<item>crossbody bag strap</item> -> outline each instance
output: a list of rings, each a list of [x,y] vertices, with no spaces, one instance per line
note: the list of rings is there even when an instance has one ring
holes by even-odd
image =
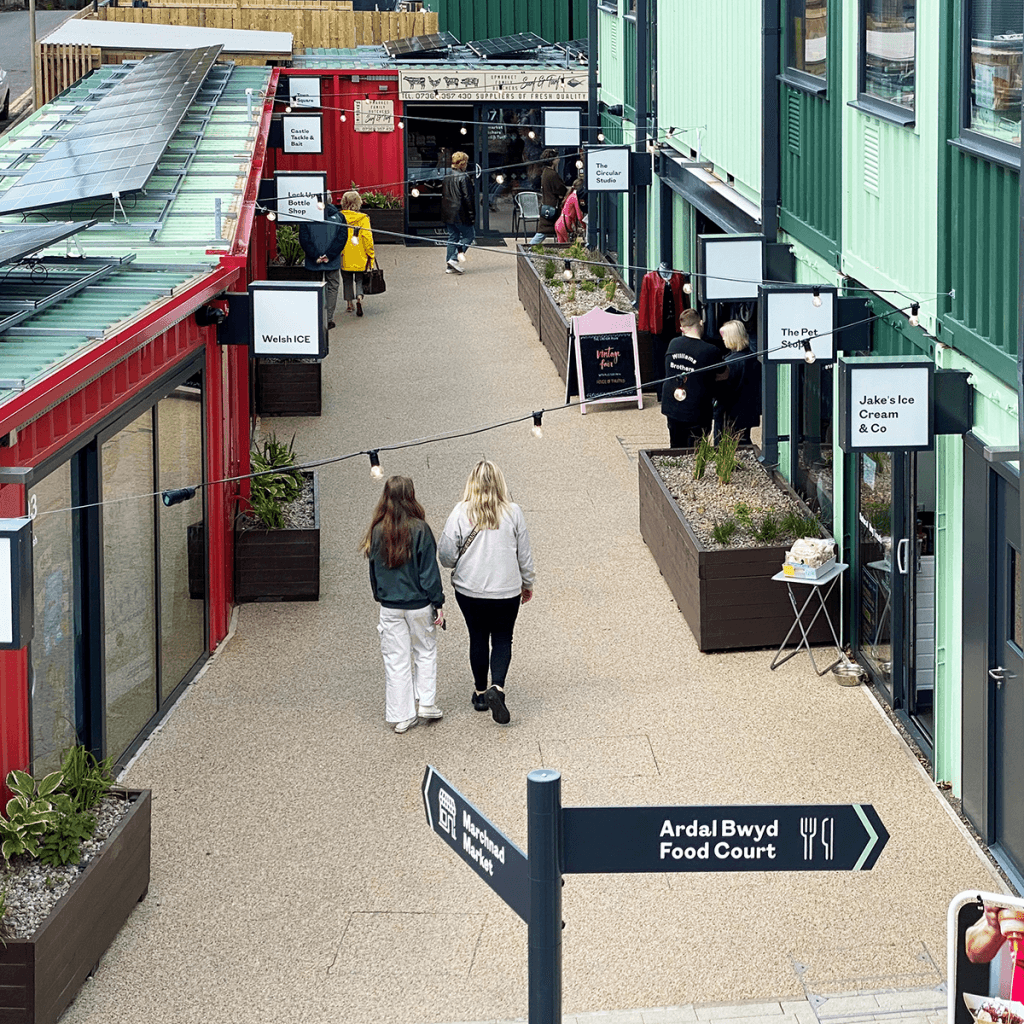
[[[479,531],[479,526],[474,526],[471,532],[458,548],[457,556],[455,564],[452,569],[452,572],[464,553],[468,548]]]

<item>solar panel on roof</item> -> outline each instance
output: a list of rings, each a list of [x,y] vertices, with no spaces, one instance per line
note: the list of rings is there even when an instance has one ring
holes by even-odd
[[[468,48],[477,55],[486,59],[493,59],[513,56],[530,52],[549,45],[545,40],[533,33],[527,32],[484,40],[467,42]]]
[[[66,133],[0,197],[0,214],[129,192],[143,188],[190,107],[222,48],[221,44],[190,50],[183,50],[146,57]]]
[[[565,42],[554,43],[554,46],[558,49],[563,51],[572,60],[581,60],[585,61],[589,60],[589,40],[586,38],[580,38]]]
[[[450,49],[459,45],[458,39],[449,32],[433,34],[385,41],[383,45],[389,57],[400,59],[407,59],[436,58],[446,56]]]
[[[73,235],[97,222],[88,221],[35,224],[0,225],[0,266],[16,262],[29,255]]]

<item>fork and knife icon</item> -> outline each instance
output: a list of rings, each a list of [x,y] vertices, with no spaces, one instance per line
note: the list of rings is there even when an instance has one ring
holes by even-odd
[[[821,818],[819,830],[819,819],[812,817],[800,817],[800,832],[803,839],[804,860],[812,860],[814,856],[814,841],[817,836],[822,846],[825,860],[829,861],[833,859],[834,845],[834,816]]]

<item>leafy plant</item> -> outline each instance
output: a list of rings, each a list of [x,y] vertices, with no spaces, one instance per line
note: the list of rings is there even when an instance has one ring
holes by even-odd
[[[738,525],[736,521],[730,518],[720,521],[716,521],[712,528],[712,535],[715,542],[723,546],[727,546],[738,529]]]
[[[301,471],[289,468],[295,466],[294,439],[287,446],[277,440],[276,435],[271,435],[262,445],[253,448],[251,454],[251,466],[253,474],[260,474],[252,477],[249,503],[253,514],[266,529],[280,529],[284,527],[284,509],[300,496],[305,481]]]
[[[56,820],[48,826],[39,843],[38,859],[51,867],[61,867],[80,859],[81,843],[94,835],[97,823],[96,817],[88,812],[74,809],[70,798],[65,794],[56,794],[54,808],[57,812]]]
[[[577,240],[568,247],[564,252],[565,258],[576,261],[590,261],[593,256],[581,240]]]
[[[606,277],[607,269],[603,264],[597,263],[590,268],[594,277],[599,281],[603,280]]]
[[[25,854],[38,858],[40,839],[55,822],[58,814],[49,798],[59,787],[63,778],[60,771],[51,773],[38,782],[31,775],[13,769],[7,776],[6,783],[9,790],[15,794],[8,802],[5,809],[6,817],[0,816],[0,856],[8,861],[13,857]]]
[[[294,266],[303,265],[305,258],[305,254],[299,241],[298,229],[293,225],[284,225],[278,224],[276,236],[278,256],[285,266]]]
[[[402,209],[402,204],[401,199],[385,191],[371,190],[360,193],[363,208],[380,209]],[[356,189],[354,181],[351,188]]]
[[[537,255],[543,255],[545,252],[544,244],[538,243],[531,247],[530,251]]]
[[[555,277],[557,272],[554,260],[548,260],[544,261],[543,274],[545,281],[552,281]]]
[[[753,515],[754,510],[745,502],[739,502],[734,507],[734,512],[739,523],[747,532],[753,534],[755,530]]]
[[[716,474],[721,484],[728,485],[731,481],[733,473],[741,464],[736,455],[739,443],[739,435],[731,432],[724,432],[720,438],[714,456]]]
[[[765,545],[771,545],[778,541],[782,534],[779,521],[772,512],[766,511],[754,532],[755,538]]]
[[[703,480],[708,465],[714,460],[715,450],[710,433],[701,437],[696,449],[693,476],[693,480]]]
[[[587,292],[591,292],[595,291],[597,287],[597,283],[593,280],[586,280],[580,281],[578,286],[581,291]]]
[[[113,760],[112,756],[99,761],[84,747],[79,745],[69,748],[64,754],[61,767],[63,780],[57,792],[68,797],[71,812],[84,812],[96,806],[110,791],[114,784],[114,778],[112,770]]]

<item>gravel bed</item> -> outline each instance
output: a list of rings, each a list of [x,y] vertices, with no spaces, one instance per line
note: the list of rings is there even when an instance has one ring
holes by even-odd
[[[736,455],[741,464],[734,473],[730,484],[724,485],[718,481],[713,464],[708,466],[704,478],[698,481],[692,479],[696,455],[656,456],[651,459],[670,492],[679,504],[692,530],[706,547],[716,550],[766,546],[740,526],[727,546],[714,542],[712,528],[718,523],[730,519],[736,520],[735,506],[743,502],[752,509],[755,523],[768,511],[779,517],[793,511],[803,516],[808,512],[797,501],[780,490],[750,450],[740,450]],[[793,538],[787,537],[770,546],[788,545]]]
[[[6,912],[0,922],[0,936],[7,938],[28,938],[33,934],[97,853],[131,806],[130,801],[121,796],[112,794],[104,798],[93,812],[97,819],[97,828],[93,838],[82,843],[80,861],[63,867],[52,867],[25,857],[14,858],[0,873],[0,892],[5,894]]]
[[[312,529],[315,525],[315,512],[313,476],[312,472],[303,472],[304,482],[303,489],[299,496],[283,510],[285,529]],[[238,525],[240,530],[263,529],[260,523],[243,513],[239,516]]]
[[[562,278],[563,262],[566,257],[563,250],[545,249],[555,257],[552,261],[533,255],[532,262],[546,287],[551,291],[566,320],[583,315],[596,307],[606,308],[611,305],[624,312],[632,312],[632,298],[629,292],[622,284],[617,282],[613,299],[609,302],[605,289],[609,281],[614,279],[610,267],[606,266],[603,278],[594,273],[595,267],[572,261],[574,280],[566,283]],[[550,262],[554,262],[557,272],[553,280],[546,280],[544,266]],[[603,259],[599,253],[591,253],[588,259],[599,262]],[[594,287],[589,291],[587,282],[594,282]]]

